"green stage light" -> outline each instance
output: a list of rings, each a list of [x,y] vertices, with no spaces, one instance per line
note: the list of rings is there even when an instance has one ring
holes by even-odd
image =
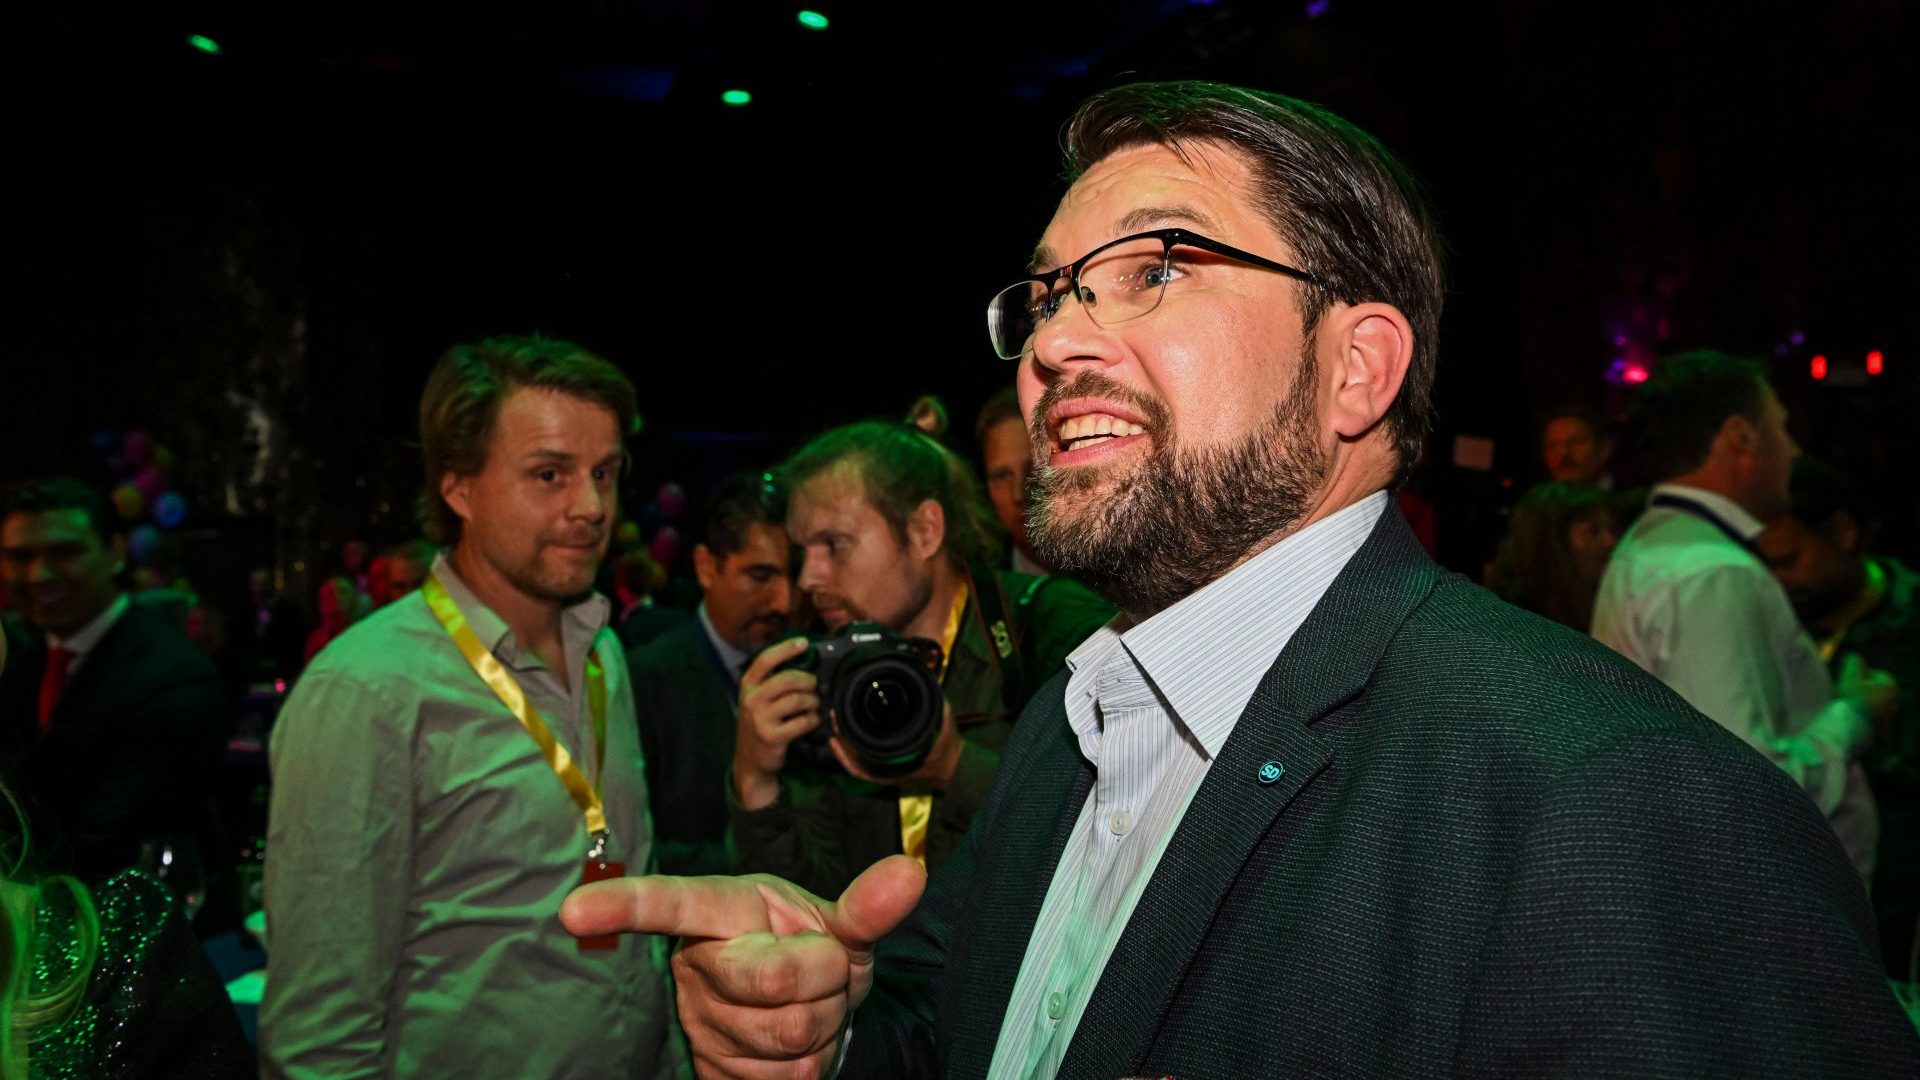
[[[748,91],[739,89],[732,89],[724,92],[721,96],[724,103],[733,106],[744,106],[752,102],[752,96]]]
[[[798,13],[797,18],[800,24],[812,30],[826,30],[829,25],[829,18],[821,13],[810,10],[803,10]]]
[[[202,35],[194,34],[188,36],[187,41],[192,47],[209,55],[219,55],[222,51],[221,46],[212,39]]]

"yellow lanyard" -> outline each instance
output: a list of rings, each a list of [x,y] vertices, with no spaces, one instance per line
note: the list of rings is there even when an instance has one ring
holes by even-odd
[[[931,817],[932,794],[928,792],[910,794],[903,791],[899,796],[899,807],[903,852],[925,866],[926,839]],[[955,596],[943,634],[940,678],[943,683],[961,627],[969,596],[967,585],[963,582]]]
[[[540,748],[545,761],[562,782],[581,811],[593,845],[588,858],[606,858],[610,836],[605,817],[600,780],[605,758],[606,696],[604,673],[594,650],[589,652],[586,666],[589,702],[595,738],[595,775],[591,783],[535,707],[528,702],[520,685],[491,652],[483,645],[438,578],[430,573],[421,589],[426,602],[479,677],[494,691]]]

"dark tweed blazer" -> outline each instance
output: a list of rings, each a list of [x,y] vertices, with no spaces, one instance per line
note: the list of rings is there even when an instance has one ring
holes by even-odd
[[[1266,675],[1190,806],[1105,969],[1068,1050],[1061,1077],[1476,1076],[1920,1076],[1920,1041],[1883,981],[1866,894],[1823,817],[1785,775],[1620,656],[1569,630],[1506,605],[1428,560],[1399,513],[1391,509]],[[985,1076],[1025,949],[1059,855],[1094,778],[1064,720],[1064,675],[1047,686],[1017,727],[996,788],[961,853],[937,875],[915,916],[881,946],[880,982],[859,1013],[843,1077]],[[1258,781],[1265,762],[1285,765],[1277,783]]]

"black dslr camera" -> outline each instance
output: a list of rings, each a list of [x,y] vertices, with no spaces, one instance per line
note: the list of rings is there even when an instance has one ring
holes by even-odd
[[[814,637],[808,649],[775,670],[799,669],[816,674],[825,723],[794,742],[789,750],[824,768],[839,768],[827,742],[830,733],[837,734],[867,772],[876,777],[893,778],[911,774],[926,758],[940,733],[943,704],[937,672],[943,657],[939,644],[926,638],[906,638],[874,622],[856,622],[837,634]]]

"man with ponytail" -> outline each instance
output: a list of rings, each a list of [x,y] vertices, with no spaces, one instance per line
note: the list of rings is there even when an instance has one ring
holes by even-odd
[[[775,670],[807,648],[800,637],[777,643],[755,658],[742,675],[736,751],[728,782],[728,800],[737,871],[774,873],[824,895],[838,894],[863,867],[890,854],[908,854],[934,866],[956,847],[990,790],[1008,734],[1031,692],[1062,668],[1066,654],[1112,616],[1112,608],[1076,582],[988,570],[998,528],[965,464],[937,440],[937,432],[911,420],[905,423],[867,422],[836,427],[807,443],[777,470],[776,480],[787,499],[787,532],[803,552],[798,582],[827,630],[837,631],[857,621],[873,621],[904,635],[943,644],[944,725],[923,766],[902,781],[882,782],[843,754],[842,769],[813,768],[788,753],[793,743],[823,722],[815,678],[809,672]]]

